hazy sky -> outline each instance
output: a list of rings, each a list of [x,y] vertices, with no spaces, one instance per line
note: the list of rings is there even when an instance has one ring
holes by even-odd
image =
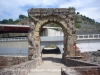
[[[100,23],[100,0],[0,0],[0,20],[5,19],[13,18],[11,19],[17,19],[20,14],[26,15],[26,16],[28,15],[27,10],[31,8],[43,8],[41,7],[46,8],[63,8],[74,7],[76,8],[76,12],[80,12],[80,14],[84,15],[91,18]]]

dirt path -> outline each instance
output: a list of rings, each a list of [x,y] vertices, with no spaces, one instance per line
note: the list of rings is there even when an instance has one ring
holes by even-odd
[[[43,64],[42,62],[41,66],[39,66],[35,69],[32,69],[30,73],[27,75],[61,75],[61,67],[65,67],[65,65],[63,64],[61,59],[62,55],[60,54],[61,55],[57,54],[43,54],[42,58],[43,56]]]

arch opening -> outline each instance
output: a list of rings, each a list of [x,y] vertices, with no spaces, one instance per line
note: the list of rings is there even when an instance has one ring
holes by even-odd
[[[41,47],[41,43],[42,41],[41,41],[41,36],[40,36],[41,34],[40,33],[41,33],[41,30],[43,28],[43,26],[46,26],[48,24],[54,23],[54,24],[58,25],[61,29],[63,34],[62,34],[63,35],[63,41],[62,42],[60,42],[60,44],[62,43],[63,46],[60,46],[58,43],[57,45],[55,44],[56,46],[60,47],[56,49],[56,50],[58,51],[58,53],[62,54],[66,50],[67,47],[66,46],[65,44],[67,43],[67,36],[69,35],[67,34],[67,29],[66,29],[68,26],[67,24],[69,24],[65,21],[66,20],[58,16],[58,15],[49,15],[49,16],[42,17],[43,18],[38,21],[34,30],[35,30],[35,32],[38,31],[37,35],[35,36],[37,40],[37,37],[39,37],[38,41],[39,40],[39,47],[40,48],[39,51],[41,53],[42,50],[40,49],[44,47]],[[49,44],[53,42],[54,43],[54,41],[48,41],[48,40],[46,42],[49,42]],[[51,51],[51,53],[53,53],[53,54],[56,53],[56,51],[55,52],[52,52],[52,51],[54,51],[54,50]],[[59,49],[62,49],[62,51],[59,51]],[[65,49],[64,51],[63,49]],[[63,48],[60,48],[63,47]],[[47,52],[48,53],[48,51]],[[55,36],[55,35],[54,36]],[[58,50],[57,50],[58,49]],[[50,53],[50,52],[49,53]]]
[[[63,53],[63,48],[62,47],[64,47],[64,36],[63,35],[64,35],[64,28],[63,28],[63,25],[58,22],[55,21],[50,21],[43,24],[43,25],[41,25],[41,27],[40,27],[39,36],[40,36],[40,46],[41,47],[40,50],[42,54],[62,54]],[[54,26],[54,28],[50,28],[50,32],[48,28],[47,29],[46,28],[44,33],[46,32],[46,34],[43,34],[41,35],[41,32],[43,33],[41,30],[42,30],[42,28],[45,26],[47,27],[48,25],[50,26],[50,25],[52,26],[51,24],[55,24],[56,26]],[[63,36],[63,41],[58,40],[58,41],[50,40],[50,39],[60,38],[56,36]],[[52,45],[55,46],[56,48],[49,48],[48,49],[44,47]],[[47,41],[41,39],[41,37],[46,39]],[[59,29],[61,29],[59,30]],[[59,32],[57,33],[57,32]],[[51,38],[51,37],[53,37]],[[51,33],[50,33],[51,32]],[[42,41],[41,40],[42,40]],[[42,46],[43,45],[43,46]]]

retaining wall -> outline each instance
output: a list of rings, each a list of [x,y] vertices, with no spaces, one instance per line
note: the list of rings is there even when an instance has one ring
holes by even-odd
[[[0,72],[0,75],[26,75],[30,72],[32,68],[36,68],[37,66],[41,64],[41,62],[42,62],[40,58],[39,58],[29,61],[16,65],[2,69]]]
[[[9,66],[20,64],[20,63],[28,61],[28,57],[24,56],[0,56],[0,69],[2,69]]]
[[[100,75],[100,67],[94,66],[86,66],[82,67],[70,67],[62,68],[61,71],[61,75]]]

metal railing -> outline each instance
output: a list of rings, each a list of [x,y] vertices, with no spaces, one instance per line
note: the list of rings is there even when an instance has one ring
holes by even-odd
[[[77,35],[77,39],[100,39],[100,34],[89,34],[87,35]]]
[[[63,41],[63,36],[41,36],[41,41]],[[90,34],[86,35],[77,35],[77,40],[88,39],[100,39],[100,34]],[[25,41],[26,40],[27,42],[28,38],[26,37],[16,37],[12,38],[0,38],[0,41]]]
[[[16,37],[14,38],[0,38],[0,41],[19,41],[24,40],[28,40],[27,37]]]

